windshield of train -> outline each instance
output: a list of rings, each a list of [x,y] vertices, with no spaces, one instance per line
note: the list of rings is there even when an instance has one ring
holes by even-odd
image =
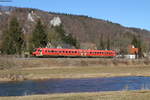
[[[37,49],[33,49],[33,52],[36,52]]]

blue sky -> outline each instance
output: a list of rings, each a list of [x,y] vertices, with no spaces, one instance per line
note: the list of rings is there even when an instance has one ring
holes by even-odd
[[[36,8],[47,11],[57,12],[74,14],[83,15],[88,15],[88,16],[100,19],[108,20],[113,22],[118,23],[124,26],[131,27],[136,27],[138,28],[150,30],[150,0],[12,0],[12,2],[4,3],[5,2],[0,2],[0,5],[7,6],[27,7],[30,8]]]

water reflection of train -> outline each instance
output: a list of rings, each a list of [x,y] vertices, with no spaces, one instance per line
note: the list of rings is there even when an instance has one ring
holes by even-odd
[[[33,50],[32,55],[38,57],[47,57],[45,56],[50,57],[114,57],[116,56],[116,52],[112,50],[93,50],[77,49],[62,49],[58,48],[60,49],[56,48],[37,48]]]

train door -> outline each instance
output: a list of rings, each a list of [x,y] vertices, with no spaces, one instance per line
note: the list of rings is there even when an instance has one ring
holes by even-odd
[[[88,53],[84,50],[82,51],[81,52],[81,56],[86,56],[87,54]]]

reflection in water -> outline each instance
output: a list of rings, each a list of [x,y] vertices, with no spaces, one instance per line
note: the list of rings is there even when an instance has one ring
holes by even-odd
[[[150,81],[150,77],[114,77],[112,78],[101,78],[75,79],[54,79],[38,81],[30,81],[16,82],[0,83],[0,96],[20,96],[25,95],[40,94],[57,93],[61,93],[78,92],[88,92],[107,91],[114,91],[127,90],[131,90],[150,89],[150,84],[149,86]]]

